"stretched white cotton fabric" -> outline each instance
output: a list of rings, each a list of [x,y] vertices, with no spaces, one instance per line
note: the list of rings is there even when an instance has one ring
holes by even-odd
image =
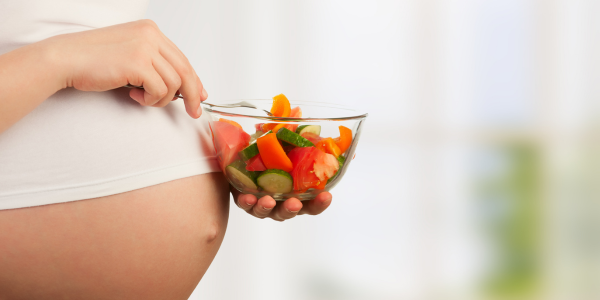
[[[73,89],[64,89],[51,96],[33,111],[0,135],[0,209],[9,209],[80,200],[116,194],[199,174],[219,171],[205,115],[197,121],[188,116],[181,102],[177,101],[164,108],[143,107],[129,98],[127,88],[104,92],[84,92]],[[5,0],[0,2],[0,54],[55,35],[93,29],[141,19],[147,7],[147,1],[90,0],[86,1],[62,0],[53,1],[35,0]]]

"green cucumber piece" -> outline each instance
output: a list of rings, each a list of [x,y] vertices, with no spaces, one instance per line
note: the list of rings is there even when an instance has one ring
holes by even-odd
[[[237,160],[226,167],[226,173],[227,175],[234,185],[238,185],[239,187],[248,189],[259,190],[256,184],[256,180],[259,172],[247,171],[246,169],[246,165],[243,161]]]
[[[271,193],[288,193],[292,191],[293,185],[293,181],[292,176],[288,173],[282,170],[276,169],[270,169],[261,173],[258,177],[257,181],[258,185],[264,190]]]
[[[339,168],[337,172],[335,173],[333,177],[328,179],[327,184],[328,184],[336,178],[340,172],[344,164],[346,159],[344,157],[340,155],[337,159],[339,163]]]
[[[308,132],[315,133],[313,134],[320,135],[321,131],[321,126],[319,125],[301,125],[296,129],[296,133],[300,135],[303,133]]]
[[[257,144],[255,143],[253,143],[251,144],[239,152],[239,155],[242,160],[247,162],[250,159],[255,156],[259,154],[259,150]]]
[[[246,162],[253,157],[259,154],[259,150],[255,139],[251,144],[239,152],[239,155],[241,159],[245,162]],[[272,132],[273,131],[269,131],[265,133],[260,135],[260,137],[261,137]]]
[[[279,130],[276,135],[278,139],[294,146],[299,147],[311,147],[315,146],[312,142],[296,133],[295,133],[288,129],[284,127]]]

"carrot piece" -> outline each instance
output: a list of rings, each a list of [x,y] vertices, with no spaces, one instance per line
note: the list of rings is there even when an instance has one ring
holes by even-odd
[[[228,123],[237,127],[243,130],[242,126],[238,123],[234,121],[222,118],[220,118],[219,121]]]
[[[290,109],[290,104],[286,97],[282,94],[274,97],[273,105],[271,109],[271,113],[275,116],[280,117],[289,117],[298,118],[302,117],[302,112],[299,106],[294,108],[295,109]],[[276,133],[281,127],[285,127],[295,132],[298,125],[291,124],[279,126],[279,123],[266,123],[261,126],[262,131],[265,132],[271,130]]]
[[[284,123],[280,123],[278,124],[273,128],[271,129],[273,133],[277,133],[280,129],[286,126],[286,124]]]
[[[270,130],[271,130],[276,126],[277,126],[278,123],[264,123],[262,126],[262,131],[266,133],[267,132]]]
[[[339,148],[342,153],[346,152],[346,151],[350,146],[352,142],[352,131],[348,128],[344,126],[339,126],[340,136],[340,137],[334,139],[334,141]]]
[[[319,149],[324,152],[327,153],[334,155],[337,159],[342,153],[341,149],[338,147],[332,138],[325,138],[321,140],[315,145],[317,149]]]
[[[280,117],[289,117],[291,112],[291,109],[289,101],[285,95],[281,94],[274,97],[273,98],[273,104],[270,112],[275,116]]]
[[[262,126],[262,130],[263,132],[267,132],[270,130],[274,132],[274,133],[278,133],[276,132],[283,127],[286,127],[290,125],[286,125],[283,123],[267,123]]]
[[[293,169],[293,165],[291,161],[287,156],[285,152],[277,139],[276,135],[275,133],[271,133],[257,139],[257,145],[262,159],[265,166],[269,169],[279,169],[290,173]]]

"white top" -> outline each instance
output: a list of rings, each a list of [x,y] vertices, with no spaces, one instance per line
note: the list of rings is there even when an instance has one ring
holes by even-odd
[[[0,209],[8,209],[87,199],[120,193],[199,174],[219,171],[205,115],[196,121],[188,116],[180,99],[163,108],[143,107],[128,97],[128,90],[124,88],[106,92],[84,92],[73,89],[61,90],[49,98],[33,111],[0,135]],[[0,55],[20,47],[55,35],[92,29],[136,20],[143,17],[147,6],[147,0],[52,0],[2,0],[0,4]]]

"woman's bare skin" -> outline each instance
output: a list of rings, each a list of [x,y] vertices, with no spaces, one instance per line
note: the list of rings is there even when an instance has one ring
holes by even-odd
[[[207,173],[120,194],[88,200],[9,210],[0,210],[0,299],[187,299],[206,271],[220,247],[227,226],[229,203],[229,185],[220,173]]]

